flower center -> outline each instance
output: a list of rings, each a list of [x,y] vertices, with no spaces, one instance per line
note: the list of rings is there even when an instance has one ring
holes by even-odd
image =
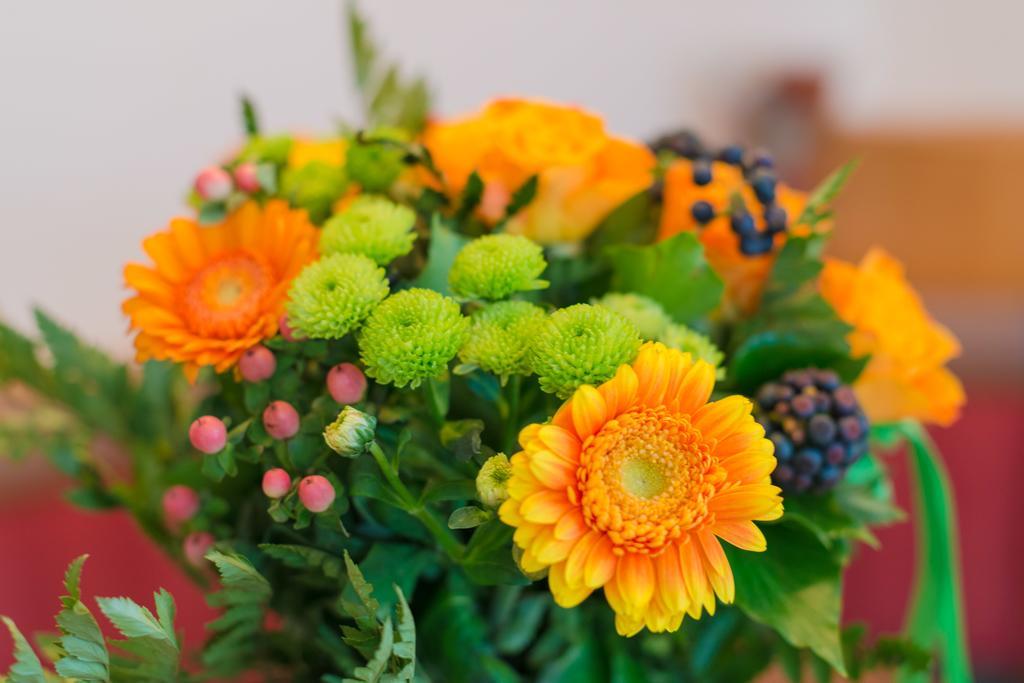
[[[656,555],[669,543],[688,530],[703,524],[707,517],[707,504],[726,473],[711,454],[713,444],[705,440],[685,415],[673,414],[663,407],[634,409],[609,422],[593,437],[585,443],[581,456],[578,480],[585,520],[589,526],[606,534],[615,543],[615,553],[634,552]]]
[[[261,256],[247,252],[235,252],[223,255],[196,273],[190,282],[185,285],[182,300],[182,313],[190,330],[201,336],[226,339],[245,335],[265,310],[265,300],[272,289],[275,280],[271,265]]]

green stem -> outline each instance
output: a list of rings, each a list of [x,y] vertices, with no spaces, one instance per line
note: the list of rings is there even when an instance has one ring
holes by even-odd
[[[431,534],[449,557],[455,561],[459,561],[465,553],[465,548],[455,537],[445,524],[439,520],[413,495],[402,481],[394,467],[378,444],[375,442],[370,445],[370,452],[376,461],[385,479],[399,498],[405,511],[418,519]]]
[[[521,375],[513,375],[509,380],[505,388],[505,405],[507,413],[504,417],[505,427],[503,437],[503,449],[506,454],[511,454],[515,449],[518,430],[519,413],[522,379]]]

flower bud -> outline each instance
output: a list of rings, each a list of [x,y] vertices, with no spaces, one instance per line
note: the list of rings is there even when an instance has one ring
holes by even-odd
[[[265,472],[262,481],[262,489],[266,496],[273,499],[278,499],[284,497],[291,489],[292,480],[287,471],[281,468],[275,468]]]
[[[241,191],[248,193],[252,193],[257,192],[260,188],[260,183],[258,178],[256,165],[250,162],[243,162],[234,169],[234,179],[236,184]]]
[[[476,485],[479,500],[489,507],[494,508],[498,507],[509,497],[508,488],[508,482],[511,476],[512,470],[508,457],[502,453],[498,453],[487,460],[481,468],[476,479]]]
[[[196,568],[204,566],[204,558],[206,554],[215,543],[214,537],[208,532],[193,532],[186,537],[183,544],[183,552],[188,562]]]
[[[296,342],[302,339],[301,335],[298,335],[292,326],[291,326],[287,315],[283,314],[279,320],[279,333],[287,342]]]
[[[356,403],[362,400],[366,390],[367,382],[364,374],[357,366],[351,363],[342,363],[331,368],[327,376],[327,387],[330,394],[336,402],[342,405]]]
[[[223,421],[215,416],[208,415],[197,418],[189,427],[189,438],[193,447],[206,454],[215,454],[223,449],[227,441],[227,430]]]
[[[233,182],[231,176],[222,168],[218,166],[210,166],[202,170],[196,177],[194,187],[197,193],[205,201],[223,201],[230,195],[233,188]]]
[[[336,420],[325,429],[324,434],[325,441],[330,448],[339,454],[346,457],[356,457],[366,451],[374,439],[377,422],[376,418],[350,406],[346,406],[339,414]]]
[[[300,418],[294,407],[287,402],[278,400],[270,403],[264,411],[262,417],[264,427],[267,433],[275,439],[284,440],[291,438],[298,432],[300,424]]]
[[[174,485],[166,490],[162,499],[162,506],[165,519],[168,524],[176,524],[185,522],[195,516],[199,509],[200,503],[198,494],[190,487],[183,485]]]
[[[239,361],[238,366],[243,379],[248,382],[258,382],[268,379],[273,376],[276,368],[276,359],[273,353],[263,345],[257,345],[245,351]]]
[[[335,489],[328,479],[319,475],[311,475],[302,479],[299,484],[298,493],[301,502],[310,512],[319,513],[330,508],[336,496]]]

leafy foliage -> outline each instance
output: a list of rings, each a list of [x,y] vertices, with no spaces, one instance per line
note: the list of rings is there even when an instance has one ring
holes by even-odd
[[[671,238],[646,246],[624,245],[610,247],[607,252],[613,268],[612,290],[641,294],[658,302],[676,321],[689,325],[696,324],[719,304],[723,290],[722,282],[705,261],[702,245],[692,233],[681,233]]]
[[[811,192],[804,209],[797,221],[798,224],[804,224],[813,226],[829,217],[828,207],[845,185],[850,176],[859,164],[859,159],[852,159],[834,171]]]
[[[405,79],[397,65],[382,62],[379,48],[369,35],[365,21],[358,12],[354,1],[348,4],[347,25],[352,54],[355,83],[363,102],[364,116],[367,127],[394,126],[414,133],[420,131],[424,126],[430,106],[430,93],[426,82],[423,78]]]
[[[58,642],[63,654],[55,663],[56,670],[60,675],[85,681],[98,681],[102,682],[110,680],[110,658],[103,635],[97,622],[85,604],[81,601],[80,582],[82,569],[88,556],[82,555],[71,562],[65,575],[65,589],[67,594],[61,598],[62,608],[55,619],[62,635]]]
[[[0,619],[7,628],[14,642],[14,661],[6,676],[7,683],[45,683],[46,679],[45,672],[38,657],[13,621],[3,615]]]
[[[261,629],[267,606],[272,594],[271,585],[252,565],[244,556],[236,553],[228,553],[214,550],[207,553],[206,558],[215,565],[221,579],[221,590],[208,596],[208,601],[211,606],[224,608],[222,615],[206,626],[214,634],[204,648],[203,661],[210,671],[222,676],[235,675],[251,666],[258,643],[256,636]]]

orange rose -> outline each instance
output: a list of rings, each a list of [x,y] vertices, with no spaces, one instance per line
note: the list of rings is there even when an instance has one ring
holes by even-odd
[[[965,400],[962,384],[943,364],[960,353],[959,343],[952,333],[930,317],[917,294],[905,279],[902,264],[883,250],[875,248],[866,255],[858,266],[835,259],[827,259],[820,280],[821,293],[842,319],[855,328],[848,338],[855,357],[872,356],[854,386],[859,399],[870,419],[875,422],[888,422],[906,418],[913,418],[946,426],[955,421]]]
[[[295,136],[288,154],[287,165],[289,169],[299,169],[313,162],[319,162],[332,166],[344,166],[348,142],[342,138],[315,139]]]
[[[685,231],[698,231],[709,263],[725,284],[724,306],[726,315],[749,314],[757,308],[765,282],[772,268],[778,249],[785,240],[785,233],[776,234],[774,248],[771,253],[750,257],[740,252],[738,238],[731,228],[729,216],[724,213],[729,209],[732,196],[738,193],[761,226],[760,204],[738,167],[718,161],[711,163],[712,182],[700,187],[693,182],[693,164],[690,160],[682,159],[673,163],[666,172],[664,183],[664,201],[658,239],[665,239]],[[785,210],[790,221],[790,234],[807,234],[809,227],[791,224],[804,210],[807,195],[779,183],[776,188],[776,201]],[[693,203],[704,200],[713,207],[716,217],[701,228],[692,214]]]
[[[540,180],[534,201],[509,222],[508,230],[543,243],[575,242],[586,238],[610,211],[651,184],[655,160],[651,152],[641,144],[608,135],[601,118],[580,109],[531,100],[503,99],[491,102],[480,112],[465,118],[430,125],[422,137],[453,196],[459,194],[474,169],[485,183],[485,194],[480,213],[492,223],[501,217],[513,192],[535,173]]]

